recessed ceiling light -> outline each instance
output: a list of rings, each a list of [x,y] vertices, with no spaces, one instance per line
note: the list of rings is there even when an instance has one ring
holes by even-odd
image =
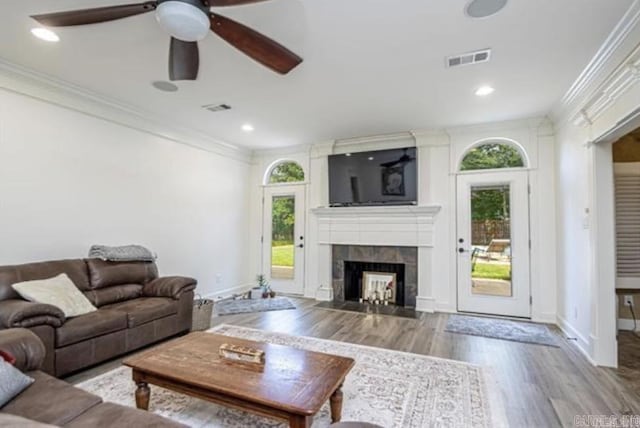
[[[465,9],[465,13],[472,18],[483,18],[491,16],[497,13],[503,9],[506,5],[508,0],[473,0],[468,3]]]
[[[368,157],[369,162],[370,161],[374,160],[374,157]]]
[[[32,28],[31,32],[34,36],[42,40],[49,42],[57,42],[60,40],[58,35],[52,31],[48,29],[40,27]]]
[[[253,125],[247,123],[242,125],[242,130],[246,132],[251,132],[255,129]]]
[[[170,82],[164,81],[154,81],[153,83],[152,81],[152,86],[161,91],[168,92],[174,92],[178,91],[178,86]]]
[[[351,153],[347,153],[346,152],[345,156],[349,157],[353,155]]]
[[[482,86],[476,90],[475,94],[478,96],[486,96],[492,94],[495,90],[493,87],[489,86]]]

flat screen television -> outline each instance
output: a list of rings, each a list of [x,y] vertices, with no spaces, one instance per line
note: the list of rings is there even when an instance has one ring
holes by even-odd
[[[417,198],[417,178],[416,151],[415,147],[365,152],[329,155],[329,190],[330,206],[410,205],[416,204]]]

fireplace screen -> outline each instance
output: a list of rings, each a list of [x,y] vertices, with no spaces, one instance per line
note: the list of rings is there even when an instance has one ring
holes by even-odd
[[[380,272],[376,272],[364,271],[362,278],[362,289],[361,291],[362,301],[366,301],[372,303],[381,304],[396,303],[396,288],[397,284],[396,277],[396,273]]]

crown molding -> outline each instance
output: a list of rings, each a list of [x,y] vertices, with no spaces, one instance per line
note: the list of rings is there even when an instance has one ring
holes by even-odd
[[[249,163],[251,155],[250,150],[216,139],[202,132],[175,124],[172,118],[164,117],[143,110],[73,84],[13,63],[0,58],[0,88],[11,92],[16,93],[122,126],[140,131],[197,149]]]
[[[385,134],[357,137],[343,139],[339,139],[335,140],[335,145],[336,147],[353,145],[358,144],[365,144],[385,142],[389,142],[411,140],[414,138],[411,132],[399,132],[401,133]]]
[[[582,127],[590,126],[594,123],[621,97],[635,86],[640,83],[640,44],[635,51],[599,86],[597,91],[590,97],[580,110],[568,118],[570,122],[577,126]]]
[[[533,118],[511,120],[498,122],[494,122],[472,125],[446,128],[446,132],[450,137],[461,136],[472,134],[480,134],[491,133],[500,134],[507,131],[538,130],[542,127],[548,126],[549,122],[547,117],[531,117]],[[498,138],[500,135],[496,135]]]
[[[609,35],[596,54],[552,111],[554,122],[561,127],[566,123],[573,122],[585,126],[595,121],[593,114],[600,115],[612,104],[604,100],[610,96],[614,102],[620,94],[619,90],[626,91],[625,83],[621,82],[620,88],[616,89],[613,85],[612,73],[615,74],[621,62],[627,63],[629,52],[633,51],[640,39],[640,0],[635,0]],[[590,112],[586,106],[600,105]],[[602,91],[607,90],[603,98]]]

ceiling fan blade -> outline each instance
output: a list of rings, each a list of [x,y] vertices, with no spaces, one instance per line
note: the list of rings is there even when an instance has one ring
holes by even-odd
[[[219,15],[211,14],[210,19],[212,31],[236,48],[263,65],[281,74],[286,74],[302,62],[302,58],[271,39],[243,25],[228,18]]]
[[[126,5],[113,6],[78,10],[46,14],[32,15],[31,17],[44,26],[58,27],[65,26],[72,26],[99,23],[115,20],[145,13],[155,10],[157,3],[156,1],[148,1],[142,3]]]
[[[199,67],[199,51],[197,42],[186,42],[175,38],[171,38],[169,61],[169,75],[171,81],[182,80],[196,80],[198,75]]]
[[[209,5],[213,7],[218,7],[231,6],[249,4],[261,2],[262,2],[267,0],[209,0]]]

